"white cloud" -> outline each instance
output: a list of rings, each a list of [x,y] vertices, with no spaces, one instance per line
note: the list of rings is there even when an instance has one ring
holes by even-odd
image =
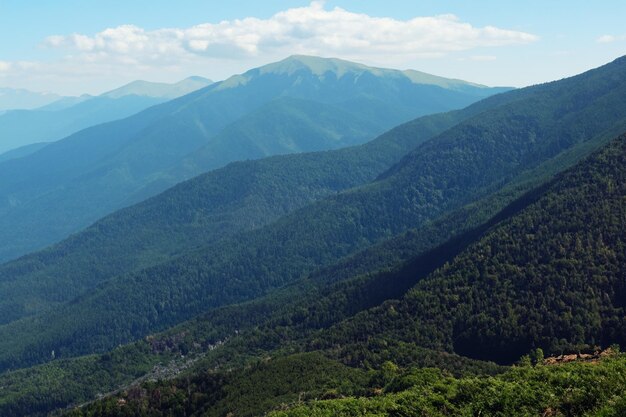
[[[87,92],[94,93],[137,78],[147,78],[173,81],[179,77],[197,74],[219,79],[235,72],[294,54],[305,54],[337,57],[375,65],[405,67],[420,59],[438,58],[459,52],[535,42],[539,37],[529,33],[490,26],[477,27],[452,15],[419,17],[403,20],[351,12],[337,7],[328,10],[322,1],[313,1],[310,5],[281,11],[266,19],[253,17],[202,24],[185,28],[165,28],[149,30],[130,24],[106,29],[96,34],[72,33],[49,36],[43,41],[43,45],[62,54],[58,59],[39,63],[26,72],[15,63],[0,63],[0,74],[12,74],[14,80],[24,80],[30,77],[30,81],[20,83],[29,87],[30,83],[89,86]],[[479,55],[476,59],[491,60],[491,55]],[[72,94],[85,92],[82,86],[83,91],[73,89]],[[101,85],[104,79],[109,80],[109,85]]]
[[[115,28],[108,28],[92,37],[81,34],[73,34],[65,36],[56,35],[46,38],[44,45],[54,48],[65,48],[92,58],[96,56],[133,56],[142,60],[152,60],[165,57],[169,54],[179,54],[184,51],[181,43],[183,32],[175,29],[162,29],[148,32],[141,28],[131,25],[123,25]]]
[[[598,37],[595,42],[602,43],[611,43],[621,41],[626,41],[626,35],[614,36],[616,35],[605,35]]]
[[[604,35],[599,37],[595,40],[599,43],[610,43],[615,41],[615,37],[611,35]]]
[[[496,56],[490,55],[474,55],[469,57],[469,60],[473,61],[484,62],[490,61],[494,61],[498,58]]]
[[[93,36],[74,34],[63,36],[57,35],[46,38],[45,44],[53,48],[64,47],[79,53],[105,53],[112,56],[131,55],[140,61],[148,61],[173,57],[200,55],[215,58],[242,59],[266,54],[273,55],[303,54],[349,56],[430,56],[482,47],[492,47],[533,42],[538,39],[534,34],[498,28],[493,26],[475,27],[452,15],[413,18],[409,20],[375,17],[351,12],[337,7],[327,11],[322,2],[312,2],[309,6],[289,9],[278,13],[267,19],[260,19],[252,17],[215,23],[206,23],[188,28],[171,28],[148,31],[132,25],[125,25],[107,29]]]

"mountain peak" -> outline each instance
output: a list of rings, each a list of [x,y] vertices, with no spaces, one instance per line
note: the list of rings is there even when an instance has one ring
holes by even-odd
[[[329,58],[305,55],[292,55],[282,60],[252,69],[243,74],[233,76],[222,82],[216,88],[221,90],[245,85],[254,78],[270,74],[286,76],[291,76],[297,73],[307,72],[320,78],[326,74],[334,74],[337,79],[349,74],[358,77],[362,74],[369,74],[378,78],[399,79],[405,79],[414,84],[432,85],[452,90],[463,91],[467,89],[486,88],[485,86],[456,79],[445,78],[414,70],[402,70],[373,67],[337,58]]]
[[[333,73],[339,78],[349,72],[356,73],[361,73],[373,69],[361,64],[334,58],[326,58],[314,56],[302,55],[291,55],[285,59],[252,69],[242,74],[232,76],[219,84],[218,89],[225,89],[232,88],[247,84],[253,78],[270,74],[291,76],[298,72],[305,71],[319,77],[327,73]]]
[[[270,73],[291,74],[300,70],[305,69],[316,75],[322,75],[328,72],[334,73],[339,77],[349,72],[359,72],[372,71],[376,69],[360,64],[336,58],[326,58],[314,56],[302,55],[291,55],[283,60],[263,66],[258,69],[261,74],[266,73]]]

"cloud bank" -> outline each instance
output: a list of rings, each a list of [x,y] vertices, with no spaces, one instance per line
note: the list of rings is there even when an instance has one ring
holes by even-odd
[[[610,43],[622,41],[626,41],[626,35],[614,36],[616,35],[604,35],[599,37],[595,40],[599,43]]]
[[[197,25],[189,28],[170,28],[148,31],[133,25],[126,25],[107,29],[92,36],[80,34],[50,36],[44,41],[47,46],[55,48],[61,47],[84,54],[88,57],[106,56],[120,57],[127,56],[142,62],[165,61],[196,56],[226,59],[243,59],[265,55],[275,56],[279,55],[300,54],[350,56],[358,57],[407,55],[413,57],[434,56],[481,47],[492,47],[533,42],[538,37],[528,33],[503,29],[491,26],[477,27],[461,21],[454,14],[429,17],[418,17],[408,20],[374,17],[337,8],[326,10],[323,3],[315,1],[306,7],[293,8],[278,13],[267,19],[249,18]]]
[[[24,65],[8,62],[0,62],[0,76],[18,79],[28,77],[42,84],[70,85],[80,79],[83,85],[105,79],[126,82],[130,79],[142,78],[169,79],[196,74],[218,79],[247,68],[280,59],[293,54],[304,54],[343,58],[374,65],[395,66],[412,65],[416,60],[441,57],[475,49],[499,47],[534,42],[539,38],[533,34],[491,26],[477,27],[452,15],[427,16],[401,20],[352,12],[338,7],[327,9],[322,1],[314,1],[307,6],[287,9],[265,19],[253,17],[202,24],[185,28],[165,28],[149,30],[130,24],[105,29],[95,34],[72,33],[49,36],[43,40],[43,46],[59,53],[57,59],[45,62],[32,62],[29,71],[24,71]],[[491,60],[496,58],[481,51],[475,60]]]

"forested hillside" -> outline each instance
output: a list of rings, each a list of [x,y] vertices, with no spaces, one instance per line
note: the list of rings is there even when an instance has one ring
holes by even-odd
[[[521,295],[510,299],[516,288],[524,288],[524,268],[546,271],[562,265],[564,249],[550,245],[568,235],[598,233],[608,242],[598,251],[594,244],[572,253],[590,271],[605,263],[607,253],[617,257],[611,272],[603,271],[609,283],[595,283],[591,274],[572,281],[572,290],[553,300],[575,312],[581,296],[607,300],[598,289],[613,285],[623,288],[623,234],[618,233],[625,218],[623,181],[626,169],[626,137],[619,137],[597,153],[547,184],[520,198],[483,227],[413,259],[384,265],[384,258],[393,258],[391,248],[414,247],[417,235],[406,235],[378,248],[378,261],[375,248],[327,270],[273,295],[252,303],[222,309],[127,349],[117,350],[114,358],[132,358],[144,373],[162,354],[191,353],[222,340],[228,340],[196,370],[224,363],[236,364],[259,355],[282,356],[296,350],[324,349],[324,355],[359,368],[374,368],[360,382],[331,387],[288,364],[299,356],[255,367],[252,373],[199,373],[170,382],[151,384],[124,392],[122,398],[145,412],[166,413],[174,408],[193,413],[202,410],[220,414],[226,405],[246,416],[298,401],[349,396],[370,396],[383,390],[385,397],[318,403],[288,411],[308,415],[312,407],[322,413],[346,412],[349,416],[360,410],[383,410],[399,406],[395,403],[406,395],[408,406],[443,411],[427,398],[420,403],[410,392],[420,386],[423,374],[434,384],[485,387],[522,386],[532,396],[553,392],[526,406],[536,409],[551,407],[578,415],[583,410],[613,410],[610,400],[623,391],[623,359],[603,361],[601,368],[578,365],[544,370],[521,368],[495,378],[480,376],[496,372],[500,369],[446,354],[422,349],[424,345],[452,351],[462,349],[464,345],[442,344],[448,329],[456,328],[459,320],[471,330],[464,334],[467,345],[485,343],[480,328],[473,328],[472,303],[486,312],[479,315],[496,329],[513,327],[498,314],[508,304],[537,306],[528,312],[532,317],[545,316],[537,321],[544,329],[564,325],[563,317],[584,318],[577,315],[554,315],[542,313],[539,301],[526,304],[525,300],[544,296],[543,286],[528,286]],[[465,410],[519,409],[518,394],[504,394],[487,403],[478,389],[463,400],[451,391],[444,404]],[[543,344],[528,344],[519,348],[520,339],[500,333],[500,345],[482,345],[481,355],[485,359],[518,360],[511,354],[503,358],[502,351],[527,353]],[[585,385],[575,403],[564,399],[561,389],[588,383],[601,376],[592,369],[605,374],[607,385],[600,385],[601,397]],[[275,381],[271,393],[245,401],[244,388],[251,377]],[[363,309],[402,294],[398,286],[417,284],[400,302],[391,301],[324,331],[324,328]],[[580,342],[573,333],[559,342],[556,354],[578,349],[594,349],[593,339]],[[501,257],[516,241],[520,249],[511,251],[513,259],[526,253],[514,276]],[[88,407],[86,412],[116,413],[121,403],[115,398]],[[458,268],[473,263],[492,265],[485,276],[457,273]],[[31,398],[26,384],[32,379],[23,376],[9,385],[18,398]],[[601,314],[609,314],[606,329],[615,336],[598,342],[598,348],[622,339],[611,327],[610,313],[616,309],[607,303]],[[68,379],[86,381],[79,370],[87,364],[81,359],[66,369]],[[374,269],[377,262],[382,271],[365,275],[353,266],[362,260]],[[328,368],[327,376],[348,381],[337,363]],[[530,341],[535,334],[533,329],[517,322],[520,336]],[[157,403],[145,400],[158,390],[170,400]],[[440,263],[450,261],[425,279],[430,263]],[[414,367],[435,366],[449,371],[430,373]],[[297,376],[308,388],[293,388],[289,381]],[[466,239],[479,239],[453,260],[454,254],[467,246]],[[195,395],[168,397],[182,388]],[[491,246],[491,257],[481,256],[476,251]],[[587,227],[580,224],[580,218],[594,219]],[[529,229],[540,228],[529,241]],[[5,399],[8,407],[18,407],[17,403]],[[47,366],[66,368],[61,361]],[[504,235],[508,244],[495,245]],[[111,370],[123,370],[114,360]],[[33,376],[49,371],[41,367]],[[228,341],[236,328],[242,331]],[[504,317],[523,317],[519,312]],[[45,409],[51,403],[39,400]],[[241,403],[232,399],[244,395]],[[463,379],[453,379],[450,372]],[[562,380],[564,373],[572,377]]]
[[[555,180],[543,197],[512,218],[502,222],[453,260],[422,281],[399,302],[385,305],[341,325],[321,339],[331,344],[336,340],[358,339],[364,334],[409,341],[427,347],[450,351],[472,357],[508,362],[512,362],[531,349],[542,348],[546,353],[557,354],[569,351],[591,350],[614,343],[624,344],[624,293],[626,286],[624,225],[626,221],[626,136],[620,136],[601,151]]]
[[[41,149],[49,144],[44,142],[45,143],[36,143],[17,148],[7,152],[0,154],[0,162],[2,162],[17,158],[23,157],[35,152],[40,149]]]
[[[321,266],[328,265],[342,257],[411,228],[418,227],[501,188],[517,177],[580,145],[601,144],[607,133],[626,122],[619,112],[605,114],[600,111],[610,103],[611,108],[626,108],[625,98],[624,60],[620,59],[606,66],[567,80],[504,94],[493,98],[500,106],[470,118],[419,146],[399,163],[373,183],[317,202],[260,229],[236,236],[162,264],[131,274],[121,275],[98,287],[95,291],[40,317],[13,323],[0,328],[4,345],[2,363],[6,367],[47,359],[53,349],[62,357],[106,349],[182,321],[208,309],[253,298],[301,277]],[[580,96],[593,96],[575,106],[568,106]]]
[[[455,378],[436,369],[418,369],[410,371],[400,371],[390,366],[389,375],[381,395],[374,395],[338,399],[318,400],[304,406],[292,401],[292,408],[286,411],[275,411],[268,414],[273,417],[338,416],[346,417],[359,416],[403,415],[410,416],[426,415],[435,417],[477,415],[517,417],[528,416],[566,416],[617,417],[626,414],[625,386],[626,359],[623,355],[617,358],[608,358],[598,363],[575,363],[553,366],[517,367],[499,376],[482,378],[473,377]],[[169,410],[160,413],[143,406],[140,415],[166,415]],[[99,415],[112,415],[125,411],[123,407],[113,408],[111,414],[104,412]],[[91,408],[85,412],[77,411],[68,415],[81,416],[99,408]],[[137,402],[130,400],[129,408]]]
[[[118,396],[75,411],[73,415],[89,415],[94,412],[112,416],[128,407],[152,415],[185,409],[190,416],[200,412],[218,415],[231,411],[244,415],[253,415],[286,406],[293,407],[285,415],[374,415],[400,409],[427,410],[434,415],[450,410],[461,412],[503,412],[507,415],[522,415],[526,412],[543,412],[549,408],[567,415],[580,415],[584,412],[605,413],[596,415],[619,415],[621,405],[612,401],[624,393],[623,357],[600,359],[600,365],[580,363],[564,365],[530,367],[525,365],[496,376],[487,376],[495,370],[486,364],[481,367],[440,354],[439,360],[425,352],[418,353],[428,337],[434,337],[432,330],[447,327],[428,326],[429,334],[418,322],[439,315],[438,325],[447,322],[446,308],[437,309],[437,296],[445,290],[458,290],[457,301],[470,288],[481,289],[483,280],[517,280],[507,271],[494,271],[491,277],[475,278],[472,286],[458,280],[442,281],[461,260],[487,260],[491,258],[477,256],[475,250],[488,242],[494,246],[494,262],[510,247],[494,245],[494,237],[517,229],[509,237],[509,242],[538,224],[542,229],[525,248],[562,236],[563,230],[582,230],[578,219],[583,215],[595,220],[587,228],[606,237],[613,243],[605,246],[604,251],[623,247],[623,242],[612,232],[624,217],[623,199],[626,192],[622,187],[606,194],[606,187],[623,179],[626,169],[626,137],[621,137],[593,156],[540,189],[526,196],[502,213],[498,224],[454,260],[417,285],[400,303],[391,302],[328,330],[305,336],[298,349],[317,349],[327,345],[325,354],[357,367],[352,375],[359,376],[359,368],[374,368],[356,379],[346,376],[349,369],[319,356],[305,356],[305,363],[314,364],[314,369],[325,369],[323,381],[297,364],[303,358],[298,355],[263,363],[241,373],[201,372],[169,382],[148,384],[128,390]],[[314,296],[310,301],[256,329],[247,330],[220,349],[239,353],[224,355],[236,363],[238,354],[253,354],[260,349],[280,349],[270,356],[288,354],[288,339],[296,340],[306,334],[297,329],[313,316],[336,314],[337,303],[317,303]],[[493,311],[501,308],[496,285],[487,292],[476,291],[474,300],[495,318]],[[528,251],[534,262],[524,261],[528,268],[550,264],[550,250],[539,244],[540,253]],[[594,247],[587,247],[582,258],[592,268],[604,260],[593,257]],[[271,381],[267,392],[247,389],[256,379]],[[461,318],[472,320],[463,304],[456,308],[448,303],[447,307]],[[416,273],[406,269],[386,274],[390,286],[400,276]],[[500,359],[500,349],[483,345],[482,355]],[[577,297],[573,291],[564,295],[562,303],[577,307]],[[542,324],[563,325],[562,319],[547,314]],[[523,293],[522,298],[543,296],[542,287]],[[327,292],[336,302],[342,298],[340,286]],[[170,340],[175,334],[188,335],[198,323],[185,330],[171,333],[162,340]],[[177,349],[190,342],[184,337],[170,347]],[[594,284],[575,285],[581,295]],[[430,364],[449,371],[416,369]],[[615,272],[624,280],[623,261]],[[182,397],[173,395],[179,390],[195,393]],[[161,392],[163,401],[153,402],[155,392]],[[571,344],[560,349],[578,349],[573,337]],[[236,317],[235,309],[231,309],[222,317]],[[473,341],[479,343],[483,336],[475,331]],[[328,401],[302,404],[321,397]],[[377,292],[365,284],[360,291]],[[298,378],[302,385],[291,384],[292,378]],[[569,397],[564,393],[575,389],[576,395]],[[518,340],[512,340],[507,347],[517,346]],[[358,299],[357,293],[353,293],[350,303]],[[424,302],[429,302],[420,313],[419,308]],[[532,335],[532,329],[525,329],[526,335]],[[343,396],[362,397],[341,400]],[[605,339],[604,346],[615,341]],[[327,386],[328,379],[336,383]],[[449,389],[441,392],[443,384]],[[579,259],[583,253],[574,253]]]
[[[0,86],[0,417],[626,417],[626,65],[625,2],[565,4],[536,1],[488,5],[451,0],[370,2],[310,0],[295,6],[284,2],[133,1],[119,2],[0,2]]]
[[[70,300],[96,284],[124,272],[128,272],[160,263],[173,256],[245,230],[257,228],[320,198],[373,180],[417,145],[476,113],[476,108],[424,117],[400,126],[364,145],[334,151],[291,155],[236,163],[185,182],[151,199],[108,216],[83,231],[50,248],[0,266],[0,289],[5,296],[0,302],[0,323],[7,323],[21,317],[43,311],[52,305]]]

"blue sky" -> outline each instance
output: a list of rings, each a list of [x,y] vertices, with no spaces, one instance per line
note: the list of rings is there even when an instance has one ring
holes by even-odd
[[[339,57],[378,66],[417,70],[492,85],[524,86],[569,76],[606,63],[626,53],[625,1],[537,0],[515,1],[499,0],[327,1],[323,2],[267,0],[263,1],[137,0],[0,0],[0,86],[25,88],[66,94],[99,93],[135,79],[172,82],[193,75],[201,75],[216,80],[297,53]]]

